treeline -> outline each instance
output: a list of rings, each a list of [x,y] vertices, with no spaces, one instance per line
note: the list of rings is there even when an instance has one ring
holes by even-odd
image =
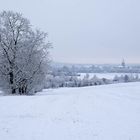
[[[98,78],[95,74],[91,79],[89,75],[90,74],[86,74],[82,79],[77,76],[60,75],[49,75],[46,77],[45,88],[51,88],[68,87],[78,87],[93,86],[109,84],[118,83],[131,82],[135,82],[140,81],[138,74],[127,74],[119,76],[115,75],[113,79],[102,78]]]

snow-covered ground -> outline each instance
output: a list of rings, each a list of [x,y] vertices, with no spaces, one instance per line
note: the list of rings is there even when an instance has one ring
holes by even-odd
[[[119,77],[123,75],[123,76],[126,75],[131,76],[131,75],[135,76],[137,74],[135,73],[89,73],[88,72],[89,78],[93,78],[95,75],[99,78],[113,79],[116,75],[117,76]],[[87,73],[79,73],[80,77],[79,75],[78,78],[83,79],[86,74]],[[140,74],[138,74],[139,75],[140,77]]]
[[[52,90],[45,90],[37,95],[35,96],[0,96],[0,140],[140,140],[140,83],[128,83],[126,84],[106,85],[93,87],[77,88],[64,88]]]

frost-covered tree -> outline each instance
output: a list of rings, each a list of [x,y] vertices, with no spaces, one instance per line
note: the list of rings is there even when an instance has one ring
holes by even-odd
[[[21,13],[15,13],[11,11],[3,11],[0,15],[0,77],[2,82],[1,83],[4,89],[7,89],[7,91],[13,94],[30,94],[31,92],[35,92],[41,86],[42,82],[45,77],[45,72],[47,72],[47,67],[49,60],[48,55],[48,51],[50,44],[50,43],[46,41],[47,35],[47,34],[39,30],[33,30],[33,29],[28,19],[24,18]]]

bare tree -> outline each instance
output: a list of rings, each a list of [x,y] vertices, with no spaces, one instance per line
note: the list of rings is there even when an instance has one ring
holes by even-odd
[[[32,92],[37,90],[36,88],[43,82],[43,78],[45,78],[45,74],[47,71],[47,67],[49,60],[49,54],[48,49],[49,51],[50,43],[45,39],[47,38],[47,34],[38,30],[33,30],[29,20],[28,20],[22,16],[22,14],[11,12],[13,11],[3,11],[0,15],[0,76],[2,83],[2,84],[4,88],[9,90],[12,94],[28,94]]]

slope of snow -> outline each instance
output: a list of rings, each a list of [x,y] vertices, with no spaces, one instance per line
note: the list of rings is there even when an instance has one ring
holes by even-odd
[[[65,140],[140,140],[140,83],[129,83],[125,84],[107,85],[94,87],[76,88],[64,88],[52,90],[45,90],[37,95],[35,96],[0,96],[0,140]]]

